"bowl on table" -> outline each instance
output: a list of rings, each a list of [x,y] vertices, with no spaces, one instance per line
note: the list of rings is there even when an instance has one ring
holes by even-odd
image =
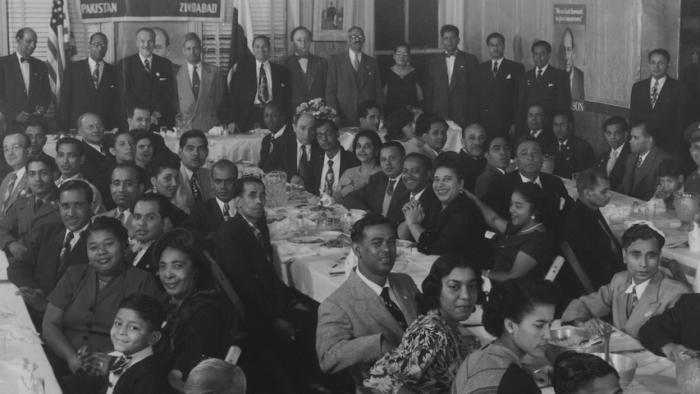
[[[611,353],[609,364],[611,364],[619,374],[619,379],[620,387],[624,389],[630,384],[634,377],[638,365],[636,361],[630,357],[625,355]],[[605,360],[605,354],[601,352],[592,354]]]
[[[562,327],[550,330],[550,339],[545,350],[546,357],[549,362],[553,364],[558,355],[566,351],[574,351],[582,353],[604,352],[604,344],[601,338],[585,328],[579,327]]]

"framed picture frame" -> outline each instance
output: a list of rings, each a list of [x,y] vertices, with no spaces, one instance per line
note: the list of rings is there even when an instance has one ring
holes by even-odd
[[[314,0],[312,26],[314,41],[347,41],[347,30],[352,26],[353,14],[353,0]]]

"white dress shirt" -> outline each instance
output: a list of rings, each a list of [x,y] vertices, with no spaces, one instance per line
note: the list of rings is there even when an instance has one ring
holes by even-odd
[[[326,175],[328,171],[328,160],[333,160],[333,167],[334,181],[332,189],[335,191],[339,188],[340,168],[340,158],[341,160],[340,150],[338,150],[334,157],[328,157],[327,152],[324,156],[323,167],[320,180],[321,180],[319,188],[319,195],[323,195],[325,191],[325,183]]]
[[[223,216],[224,208],[226,204],[228,207],[229,217],[232,218],[235,216],[236,212],[235,204],[233,199],[226,203],[219,199],[220,198],[215,198],[215,200]]]
[[[153,70],[153,55],[148,56],[150,57],[145,58],[140,54],[139,53],[139,58],[145,70],[146,68],[145,61],[148,60],[149,64],[151,70]]]
[[[89,69],[90,67],[90,72],[91,78],[96,68],[98,69],[98,85],[100,81],[101,82],[103,74],[104,68],[104,61],[97,62],[90,57],[88,57]]]
[[[647,280],[638,284],[635,284],[633,280],[632,282],[625,291],[625,294],[631,294],[633,289],[637,295],[637,299],[640,300],[646,288],[650,282],[650,279],[647,279]]]
[[[448,84],[450,84],[453,73],[456,56],[456,50],[454,56],[445,56],[446,65],[448,80]]]
[[[302,155],[301,149],[303,147],[306,152],[307,159],[307,163],[309,163],[311,159],[311,145],[302,145],[297,139],[297,150],[296,148],[297,156],[297,161],[296,159],[297,165],[298,169],[301,161]]]
[[[10,194],[14,192],[19,186],[20,185],[20,181],[24,176],[26,172],[26,166],[22,166],[22,167],[15,171],[16,176],[16,180],[11,191],[10,190]]]
[[[659,96],[667,78],[666,76],[663,77],[658,79],[658,80],[652,77],[650,83],[650,87],[649,94],[651,98],[651,96],[655,82],[658,81],[657,94],[657,101]]]
[[[64,239],[62,243],[62,245],[64,244],[68,236],[68,234],[72,232],[74,236],[73,237],[70,243],[70,250],[72,250],[78,242],[79,241],[81,236],[87,228],[90,223],[88,222],[85,226],[80,229],[76,231],[72,231],[68,229],[66,229],[66,231],[64,235]]]
[[[610,174],[619,158],[622,151],[625,145],[624,143],[619,146],[619,147],[615,149],[611,149],[608,161],[606,165],[606,167],[607,175],[611,175]]]
[[[308,68],[308,57],[299,57],[302,55],[297,55],[297,60],[303,72],[306,73]]]
[[[151,245],[153,244],[154,240],[152,240],[142,244],[142,245],[137,253],[134,257],[132,261],[132,265],[135,267],[148,250]]]
[[[188,73],[190,80],[190,81],[192,85],[193,77],[193,73],[195,64],[190,64],[192,63],[187,62]],[[197,68],[197,74],[199,78],[201,85],[202,75],[202,64],[201,62],[196,64]]]
[[[541,189],[543,187],[541,181],[539,174],[534,180],[532,180],[519,173],[522,182],[525,183],[534,183],[538,185]]]
[[[638,162],[634,164],[638,167],[641,167],[646,159],[646,158],[650,152],[651,151],[648,151],[638,156]]]
[[[540,68],[538,67],[535,68],[535,76],[537,77],[539,70],[541,70],[541,75],[543,76],[548,68],[549,66],[549,64],[546,64],[546,65]]]
[[[25,87],[27,95],[29,94],[30,84],[30,66],[29,62],[22,62],[21,60],[22,56],[18,53],[16,51],[16,54],[20,67],[21,72]]]
[[[491,59],[491,70],[493,73],[493,69],[494,63],[496,64],[496,68],[498,72],[499,71],[503,60],[504,59],[503,57],[499,59]]]
[[[356,61],[357,63],[358,70],[361,63],[362,57],[362,52],[355,52],[351,49],[348,50],[351,63],[352,64],[353,68]]]
[[[262,63],[256,59],[256,87],[257,87],[255,96],[254,100],[254,104],[262,104],[258,98],[258,94],[260,79],[260,68],[262,64],[266,75],[267,81],[267,85],[268,95],[271,101],[274,99],[272,93],[272,81],[270,61],[266,61]]]
[[[532,130],[531,129],[530,134],[532,138],[536,138],[541,134],[543,130],[541,129],[537,130]]]

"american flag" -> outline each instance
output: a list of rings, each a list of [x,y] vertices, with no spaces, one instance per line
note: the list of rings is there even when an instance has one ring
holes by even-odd
[[[63,72],[67,61],[67,51],[70,41],[70,34],[69,21],[67,9],[67,0],[53,0],[53,4],[50,22],[50,28],[48,39],[48,49],[47,60],[52,91],[54,95],[57,106],[60,96],[61,80],[63,76]]]

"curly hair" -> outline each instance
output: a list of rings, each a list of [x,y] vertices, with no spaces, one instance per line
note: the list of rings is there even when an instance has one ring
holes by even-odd
[[[201,290],[213,288],[213,282],[209,262],[203,251],[203,247],[193,233],[188,230],[181,228],[175,228],[162,235],[155,243],[153,257],[154,263],[157,267],[164,251],[169,248],[177,250],[189,256],[192,262],[194,275],[194,282],[196,290]]]
[[[440,255],[432,265],[429,274],[424,280],[421,286],[422,290],[422,295],[420,301],[421,314],[440,307],[440,296],[442,289],[442,279],[450,274],[456,268],[468,268],[474,273],[479,290],[479,296],[476,298],[480,298],[483,282],[480,267],[484,263],[474,261],[466,257],[453,253]]]

